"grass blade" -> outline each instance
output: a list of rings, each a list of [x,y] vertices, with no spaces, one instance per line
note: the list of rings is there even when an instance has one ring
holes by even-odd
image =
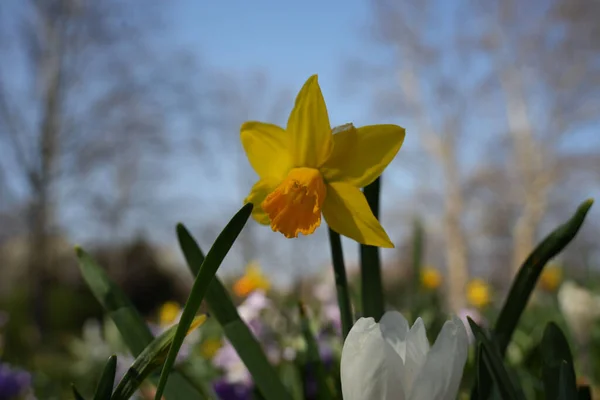
[[[115,375],[116,373],[117,359],[116,355],[112,355],[108,360],[97,386],[93,400],[110,400],[111,396],[114,386]]]
[[[332,394],[331,389],[327,382],[327,374],[321,359],[317,342],[310,327],[310,323],[306,315],[304,306],[301,302],[299,306],[302,332],[307,345],[307,360],[309,368],[314,368],[317,382],[318,392],[317,399],[322,400],[330,400],[334,399],[334,395]]]
[[[128,348],[135,357],[139,356],[146,347],[153,341],[154,337],[147,324],[121,289],[113,283],[102,268],[80,247],[75,248],[79,266],[84,279],[95,297],[115,324]],[[167,399],[176,399],[188,397],[198,398],[201,393],[191,381],[181,376],[179,372],[173,372],[174,377],[177,381],[177,385],[168,385],[166,392]]]
[[[577,390],[575,383],[576,382],[572,356],[567,340],[563,333],[556,324],[551,322],[545,328],[541,344],[542,369],[545,393],[548,400],[556,399],[560,398],[559,394],[566,390],[573,396]],[[568,388],[563,388],[559,386],[562,384],[571,384],[572,381],[572,387]]]
[[[117,386],[111,400],[127,400],[132,396],[141,384],[147,377],[164,363],[175,334],[178,324],[167,330],[148,345],[136,359]],[[187,333],[189,333],[206,321],[206,315],[195,317]]]
[[[183,310],[181,318],[160,377],[155,399],[160,400],[168,379],[169,373],[175,361],[176,356],[181,346],[192,321],[216,273],[222,262],[245,225],[252,211],[252,204],[248,203],[242,207],[230,221],[219,235],[211,248],[202,264],[196,277],[190,294]]]
[[[342,330],[342,336],[344,341],[354,322],[352,314],[346,271],[344,261],[341,239],[339,234],[329,229],[329,236],[334,274],[337,293],[337,299],[340,310]]]
[[[361,273],[361,290],[362,312],[362,317],[372,317],[378,322],[383,315],[384,311],[384,298],[381,274],[381,268],[379,247],[364,245],[360,244]],[[379,204],[381,181],[381,177],[363,189],[368,203],[375,217],[379,218]]]
[[[205,299],[212,317],[216,319],[222,327],[225,335],[233,346],[251,374],[255,384],[266,399],[283,400],[291,398],[278,376],[277,372],[269,362],[260,345],[248,327],[240,317],[236,308],[221,281],[215,275],[206,293]],[[198,244],[189,232],[181,223],[177,225],[177,234],[179,243],[187,263],[193,275],[197,276],[204,262],[205,258]]]
[[[526,400],[521,390],[516,389],[503,363],[502,357],[497,348],[488,338],[482,329],[469,317],[467,317],[472,330],[475,337],[480,344],[482,349],[480,363],[482,358],[496,385],[503,400]]]

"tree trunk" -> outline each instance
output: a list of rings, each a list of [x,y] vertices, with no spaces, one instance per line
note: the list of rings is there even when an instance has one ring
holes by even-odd
[[[466,244],[462,224],[463,204],[463,200],[453,146],[451,145],[444,148],[443,158],[443,162],[446,186],[444,228],[445,236],[445,246],[448,274],[448,297],[450,308],[452,312],[457,312],[466,305],[465,291],[469,276]]]

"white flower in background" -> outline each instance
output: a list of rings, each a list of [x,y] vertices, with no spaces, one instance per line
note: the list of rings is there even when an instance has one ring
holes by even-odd
[[[254,320],[258,318],[263,310],[268,308],[272,306],[271,300],[267,298],[265,291],[261,290],[255,290],[248,296],[242,304],[237,307],[238,312],[241,318],[244,322],[249,323]]]
[[[571,281],[567,281],[562,284],[558,294],[559,305],[562,313],[567,323],[575,338],[580,344],[584,345],[589,342],[591,331],[594,323],[600,316],[600,296],[593,293]]]
[[[445,323],[434,345],[430,348],[422,318],[418,318],[410,330],[407,321],[400,313],[393,311],[385,313],[380,322],[376,323],[373,318],[360,318],[354,325],[344,343],[341,359],[341,375],[342,391],[344,400],[451,400],[456,398],[468,352],[468,337],[462,322],[457,316]]]

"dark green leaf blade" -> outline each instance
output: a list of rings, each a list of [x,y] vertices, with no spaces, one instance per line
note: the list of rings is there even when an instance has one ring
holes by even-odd
[[[130,398],[149,375],[163,364],[175,335],[178,325],[174,325],[151,342],[136,359],[119,383],[111,399],[112,400],[126,400]],[[205,320],[207,316],[199,316],[194,319],[189,332],[201,325]]]
[[[384,297],[382,281],[380,256],[378,247],[365,245],[360,244],[361,274],[361,290],[362,312],[362,317],[372,317],[378,322],[384,313]],[[364,194],[375,218],[379,218],[379,206],[381,183],[381,176],[372,183],[364,188]]]
[[[340,311],[342,330],[342,337],[344,341],[354,323],[350,300],[350,294],[348,284],[340,235],[332,230],[328,228],[332,259],[337,295],[338,304]]]
[[[501,310],[495,325],[494,331],[501,354],[504,354],[519,320],[540,275],[546,263],[564,249],[574,238],[582,225],[587,214],[593,203],[593,199],[588,199],[580,205],[571,219],[556,229],[543,240],[534,250],[521,267],[511,287],[507,298]]]
[[[566,384],[570,382],[575,382],[575,374],[573,366],[573,360],[567,339],[559,327],[554,322],[549,322],[544,331],[541,344],[542,368],[544,387],[547,399],[557,399],[558,394],[563,392],[559,386],[559,382]],[[561,374],[570,374],[568,377],[564,376],[561,382]],[[576,386],[569,389],[576,393]]]
[[[117,359],[116,355],[112,355],[108,360],[97,386],[94,397],[94,400],[110,400],[114,384],[117,363]]]
[[[581,386],[577,388],[577,399],[580,400],[592,400],[592,393],[590,387],[586,385],[587,386]]]
[[[582,225],[589,210],[593,204],[594,199],[588,199],[581,204],[572,217],[549,234],[534,250],[524,262],[511,286],[508,295],[496,321],[494,329],[494,336],[497,341],[499,351],[503,357],[521,316],[540,275],[546,263],[562,251],[575,237]],[[487,399],[490,391],[480,390],[477,385],[473,388],[471,399]],[[487,378],[482,376],[483,381]],[[483,371],[484,375],[488,372]]]
[[[251,374],[255,384],[266,399],[289,399],[290,396],[278,376],[277,372],[269,362],[260,345],[248,327],[240,317],[236,308],[225,288],[216,275],[206,292],[205,299],[212,318],[216,319],[222,327],[225,335],[235,349]],[[187,263],[193,275],[197,277],[205,258],[198,244],[189,232],[181,223],[177,225],[177,234],[181,248]]]
[[[576,383],[575,374],[573,370],[573,366],[568,364],[566,361],[561,361],[559,368],[559,378],[558,393],[557,400],[577,400],[578,396],[577,388]]]
[[[481,328],[469,317],[467,317],[472,330],[475,337],[482,347],[482,352],[481,357],[485,363],[490,374],[496,384],[496,385],[503,400],[526,400],[521,390],[516,388],[510,378],[503,363],[502,358],[498,350],[488,338]]]
[[[137,356],[155,339],[146,323],[130,301],[120,288],[113,283],[102,268],[80,247],[75,248],[79,266],[83,277],[93,294],[115,324],[119,331],[125,343],[133,355]],[[200,393],[190,381],[181,377],[178,372],[173,372],[178,378],[178,385],[168,385],[166,395],[168,400],[191,396],[197,398]]]
[[[186,332],[199,308],[204,297],[216,273],[222,262],[245,225],[251,213],[253,205],[247,202],[234,216],[219,235],[207,255],[194,282],[191,292],[185,305],[180,320],[179,325],[174,338],[161,373],[155,399],[160,400],[171,369],[175,361],[176,356],[183,342]]]

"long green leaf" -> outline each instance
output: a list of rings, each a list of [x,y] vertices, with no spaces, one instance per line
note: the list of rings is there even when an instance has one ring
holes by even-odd
[[[342,336],[344,341],[354,322],[352,314],[349,291],[341,241],[340,235],[332,230],[328,228],[332,258],[332,262],[337,293],[338,306],[340,310],[342,330]]]
[[[116,355],[112,355],[109,359],[104,369],[100,379],[98,383],[94,397],[94,400],[110,400],[114,385],[115,376],[117,363],[117,359]]]
[[[573,370],[573,366],[568,364],[566,361],[561,361],[559,368],[559,378],[558,393],[557,400],[578,400],[578,393],[576,383],[575,375]]]
[[[497,348],[488,338],[481,328],[469,317],[467,317],[472,330],[475,337],[482,347],[482,358],[486,365],[488,370],[496,384],[496,386],[499,390],[499,393],[504,400],[526,400],[521,390],[516,389],[505,368],[502,358]]]
[[[571,219],[556,229],[540,243],[522,265],[511,287],[507,298],[501,310],[495,325],[494,331],[501,354],[504,354],[523,311],[542,271],[547,262],[563,250],[574,238],[582,225],[587,214],[593,203],[593,199],[588,199],[580,205]]]
[[[310,327],[310,323],[303,304],[298,305],[300,310],[301,326],[302,332],[307,345],[307,360],[309,367],[314,367],[318,390],[317,398],[320,400],[331,400],[335,398],[327,381],[327,374],[321,359],[318,344]]]
[[[284,400],[291,398],[278,376],[277,372],[269,362],[260,345],[248,327],[240,317],[235,306],[221,281],[215,276],[206,293],[205,297],[211,316],[217,320],[222,327],[225,335],[249,370],[255,384],[266,399],[273,400],[279,399]],[[177,229],[178,240],[187,263],[193,275],[197,276],[205,260],[203,253],[195,240],[189,232],[182,224],[178,224]]]
[[[178,325],[175,325],[164,332],[150,343],[139,355],[120,381],[112,397],[107,397],[112,400],[127,400],[134,394],[144,380],[164,363],[169,349],[174,337]],[[193,321],[188,333],[205,322],[206,316],[198,316]]]
[[[246,223],[251,213],[253,205],[249,203],[242,207],[230,221],[222,231],[209,251],[196,277],[190,294],[183,310],[182,315],[165,363],[163,367],[157,388],[155,399],[160,400],[176,357],[191,323],[202,302],[207,291],[219,267]]]
[[[125,343],[133,355],[137,357],[154,339],[148,326],[127,297],[110,279],[102,268],[80,247],[76,247],[76,252],[82,276],[90,288],[93,294],[115,324],[119,331]],[[167,399],[172,400],[189,397],[197,398],[201,393],[192,382],[182,377],[178,372],[172,373],[178,384],[168,385],[166,392]]]
[[[591,390],[589,386],[579,386],[577,390],[578,400],[592,400],[592,394]]]
[[[500,312],[493,331],[501,355],[504,355],[521,316],[540,275],[546,263],[562,251],[574,238],[582,225],[589,210],[593,203],[593,199],[588,199],[581,204],[571,218],[552,232],[539,244],[525,261],[512,284],[506,300]],[[487,399],[490,393],[483,388],[479,389],[476,384],[472,392],[471,399]],[[485,381],[486,377],[482,375],[481,379]]]
[[[576,393],[575,374],[571,352],[566,338],[561,330],[555,323],[551,322],[545,328],[541,344],[542,369],[545,393],[548,400],[559,399],[559,393],[563,393],[565,389],[571,394]],[[567,384],[573,383],[573,387],[567,388],[560,388],[558,383]],[[561,381],[561,374],[569,374],[569,376],[564,376]]]
[[[372,317],[378,322],[383,315],[384,311],[384,297],[381,273],[381,268],[379,247],[364,245],[360,244],[361,273],[361,290],[362,312],[362,317]],[[381,184],[381,178],[377,178],[373,183],[364,188],[364,194],[371,209],[377,219],[379,215],[379,204]]]

